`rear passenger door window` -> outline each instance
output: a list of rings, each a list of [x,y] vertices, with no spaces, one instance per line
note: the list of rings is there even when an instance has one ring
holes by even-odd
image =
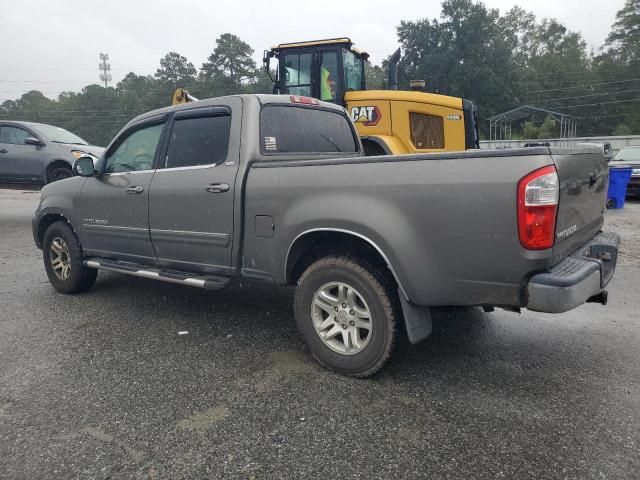
[[[175,119],[171,133],[164,166],[168,168],[177,168],[219,164],[225,160],[228,152],[231,116],[227,114],[219,114],[221,115],[178,118]]]

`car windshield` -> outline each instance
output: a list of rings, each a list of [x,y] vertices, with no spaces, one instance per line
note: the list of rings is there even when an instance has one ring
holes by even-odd
[[[635,148],[624,148],[618,152],[613,161],[640,161],[640,147]]]
[[[37,132],[46,137],[51,141],[55,143],[61,143],[83,145],[89,145],[86,141],[74,134],[62,128],[50,125],[35,125],[31,127]]]

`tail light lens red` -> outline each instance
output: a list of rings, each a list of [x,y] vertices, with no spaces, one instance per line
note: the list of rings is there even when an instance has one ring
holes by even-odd
[[[517,200],[518,227],[520,243],[524,248],[532,250],[541,250],[553,247],[555,238],[555,232],[559,193],[559,180],[555,166],[551,165],[534,171],[522,178],[518,183]]]

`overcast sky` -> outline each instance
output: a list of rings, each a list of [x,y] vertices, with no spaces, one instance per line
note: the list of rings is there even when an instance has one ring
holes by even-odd
[[[342,36],[349,36],[360,48],[370,52],[373,63],[378,63],[397,48],[396,27],[400,21],[439,17],[441,2],[420,0],[328,0],[234,1],[180,0],[171,2],[162,0],[29,0],[0,0],[0,100],[18,97],[27,90],[37,89],[54,99],[60,91],[77,90],[90,83],[98,83],[99,52],[109,52],[114,84],[130,71],[140,74],[154,74],[160,58],[170,51],[176,51],[185,56],[198,68],[214,48],[216,37],[228,31],[235,34],[254,47],[256,60],[260,60],[263,50],[278,43]],[[618,10],[623,6],[625,0],[485,0],[485,4],[504,12],[514,5],[518,5],[540,17],[556,17],[572,30],[580,31],[590,47],[597,49],[603,42]]]

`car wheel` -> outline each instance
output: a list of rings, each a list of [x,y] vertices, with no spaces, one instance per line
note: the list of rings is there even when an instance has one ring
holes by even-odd
[[[58,221],[49,226],[45,233],[43,245],[43,256],[46,272],[50,282],[57,291],[69,294],[83,292],[92,287],[96,280],[97,270],[85,266],[80,244],[71,228],[66,222]]]
[[[55,167],[48,172],[47,177],[47,183],[50,183],[72,177],[72,172],[70,168],[60,166],[62,167]]]
[[[366,378],[378,372],[390,358],[397,338],[397,324],[394,306],[395,290],[379,269],[361,260],[349,257],[331,256],[320,259],[307,268],[299,280],[295,295],[294,306],[297,325],[313,356],[321,365],[345,375],[361,378]]]

